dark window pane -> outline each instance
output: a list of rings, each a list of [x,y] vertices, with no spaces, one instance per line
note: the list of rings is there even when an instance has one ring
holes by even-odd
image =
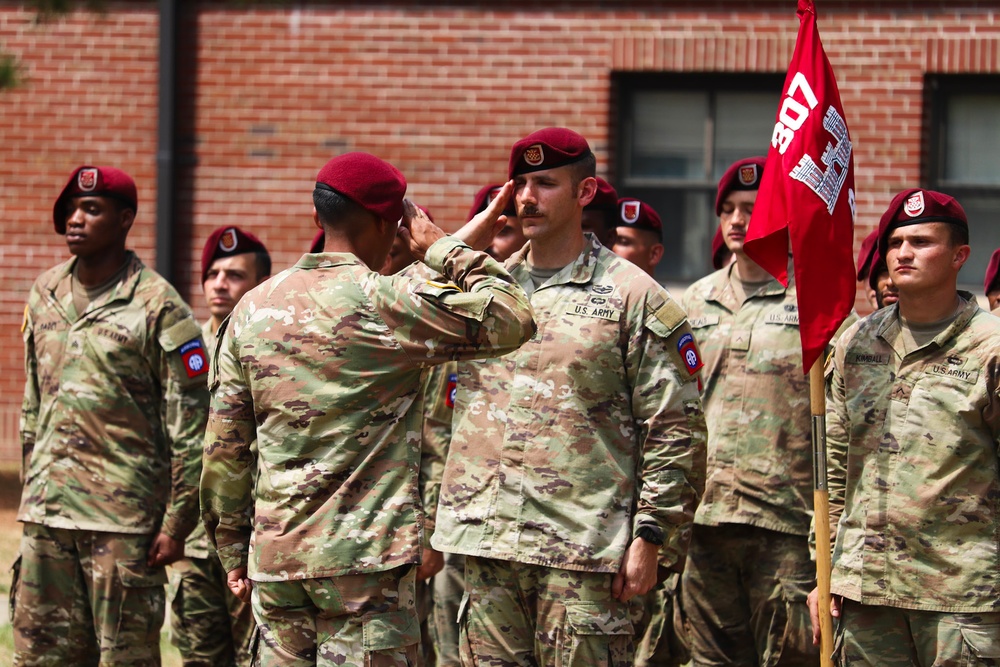
[[[948,101],[944,177],[949,182],[960,182],[969,184],[1000,185],[1000,95],[959,95],[952,96]]]

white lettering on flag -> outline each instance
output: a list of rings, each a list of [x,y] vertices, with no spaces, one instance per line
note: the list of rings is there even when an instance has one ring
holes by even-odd
[[[810,155],[804,154],[798,163],[789,174],[790,177],[803,183],[815,192],[826,204],[828,212],[832,214],[847,176],[852,150],[852,146],[845,121],[834,107],[829,106],[823,121],[823,128],[836,139],[836,144],[828,143],[820,160],[828,168],[824,171],[816,164]]]

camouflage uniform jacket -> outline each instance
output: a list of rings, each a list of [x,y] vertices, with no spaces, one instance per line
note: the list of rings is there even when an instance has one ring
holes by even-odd
[[[681,300],[704,358],[703,397],[708,428],[707,474],[705,491],[694,522],[704,525],[746,524],[789,534],[808,536],[813,506],[811,424],[807,375],[803,375],[796,291],[791,274],[787,289],[774,279],[738,303],[729,283],[734,264],[691,284]]]
[[[1000,319],[981,310],[972,294],[960,293],[968,300],[955,321],[929,344],[905,354],[896,305],[884,308],[855,324],[841,337],[834,354],[827,412],[828,454],[831,519],[836,536],[833,557],[832,592],[866,604],[944,612],[1000,612],[1000,481],[998,447],[1000,428]]]
[[[24,329],[27,380],[21,420],[24,485],[18,520],[59,528],[149,535],[159,530],[183,540],[197,523],[201,445],[209,400],[204,367],[188,368],[189,355],[198,351],[198,361],[207,359],[197,321],[173,287],[130,252],[125,277],[78,316],[72,302],[71,277],[75,257],[45,272],[36,281],[29,294]]]
[[[420,486],[425,515],[425,546],[430,546],[430,538],[434,531],[436,513],[443,473],[451,438],[455,396],[457,389],[457,362],[449,362],[423,371],[421,396],[423,403],[423,416],[421,450]]]
[[[214,549],[208,538],[203,522],[199,520],[185,542],[184,553],[185,558],[195,558],[206,559],[215,554]],[[209,350],[214,350],[217,342],[217,332],[212,331],[212,320],[210,319],[201,326],[202,336]]]
[[[252,580],[269,581],[329,577],[384,570],[419,561],[424,518],[418,485],[422,413],[418,401],[422,369],[448,361],[502,354],[517,348],[534,330],[528,298],[497,262],[448,236],[429,247],[425,263],[454,281],[452,285],[373,273],[351,253],[305,254],[296,265],[248,292],[238,304],[217,349],[202,482],[202,506],[209,534],[215,538],[220,559],[227,572],[246,564]],[[256,437],[256,456],[250,447]]]
[[[698,353],[682,310],[658,284],[636,267],[610,252],[588,234],[588,244],[577,259],[535,290],[530,297],[539,327],[534,337],[516,352],[494,360],[460,364],[454,430],[443,481],[433,545],[441,551],[582,571],[617,572],[626,548],[642,525],[662,530],[661,562],[675,562],[686,553],[691,523],[704,480],[705,423],[697,388]],[[531,280],[524,262],[531,243],[507,260],[512,275],[524,285]]]

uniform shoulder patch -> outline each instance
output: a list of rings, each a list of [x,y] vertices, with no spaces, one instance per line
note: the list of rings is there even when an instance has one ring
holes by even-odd
[[[454,408],[456,395],[457,395],[457,383],[458,377],[456,373],[450,373],[448,376],[446,400],[446,406],[449,408]]]
[[[209,368],[207,357],[200,338],[195,338],[181,345],[178,349],[184,363],[185,369],[189,378],[193,378],[208,372]]]
[[[678,339],[677,346],[678,353],[683,361],[689,375],[693,375],[703,368],[704,364],[700,357],[698,349],[693,336],[690,332],[686,332]]]

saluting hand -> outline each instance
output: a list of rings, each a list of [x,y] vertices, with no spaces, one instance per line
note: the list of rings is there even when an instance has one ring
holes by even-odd
[[[411,254],[419,260],[423,260],[426,250],[435,242],[447,234],[432,222],[425,212],[408,199],[403,200],[404,213],[398,233],[408,245]]]
[[[489,247],[497,233],[505,226],[507,219],[506,215],[501,215],[513,190],[513,181],[508,181],[503,186],[498,194],[489,204],[486,209],[475,216],[453,235],[458,238],[475,250],[484,250]]]

